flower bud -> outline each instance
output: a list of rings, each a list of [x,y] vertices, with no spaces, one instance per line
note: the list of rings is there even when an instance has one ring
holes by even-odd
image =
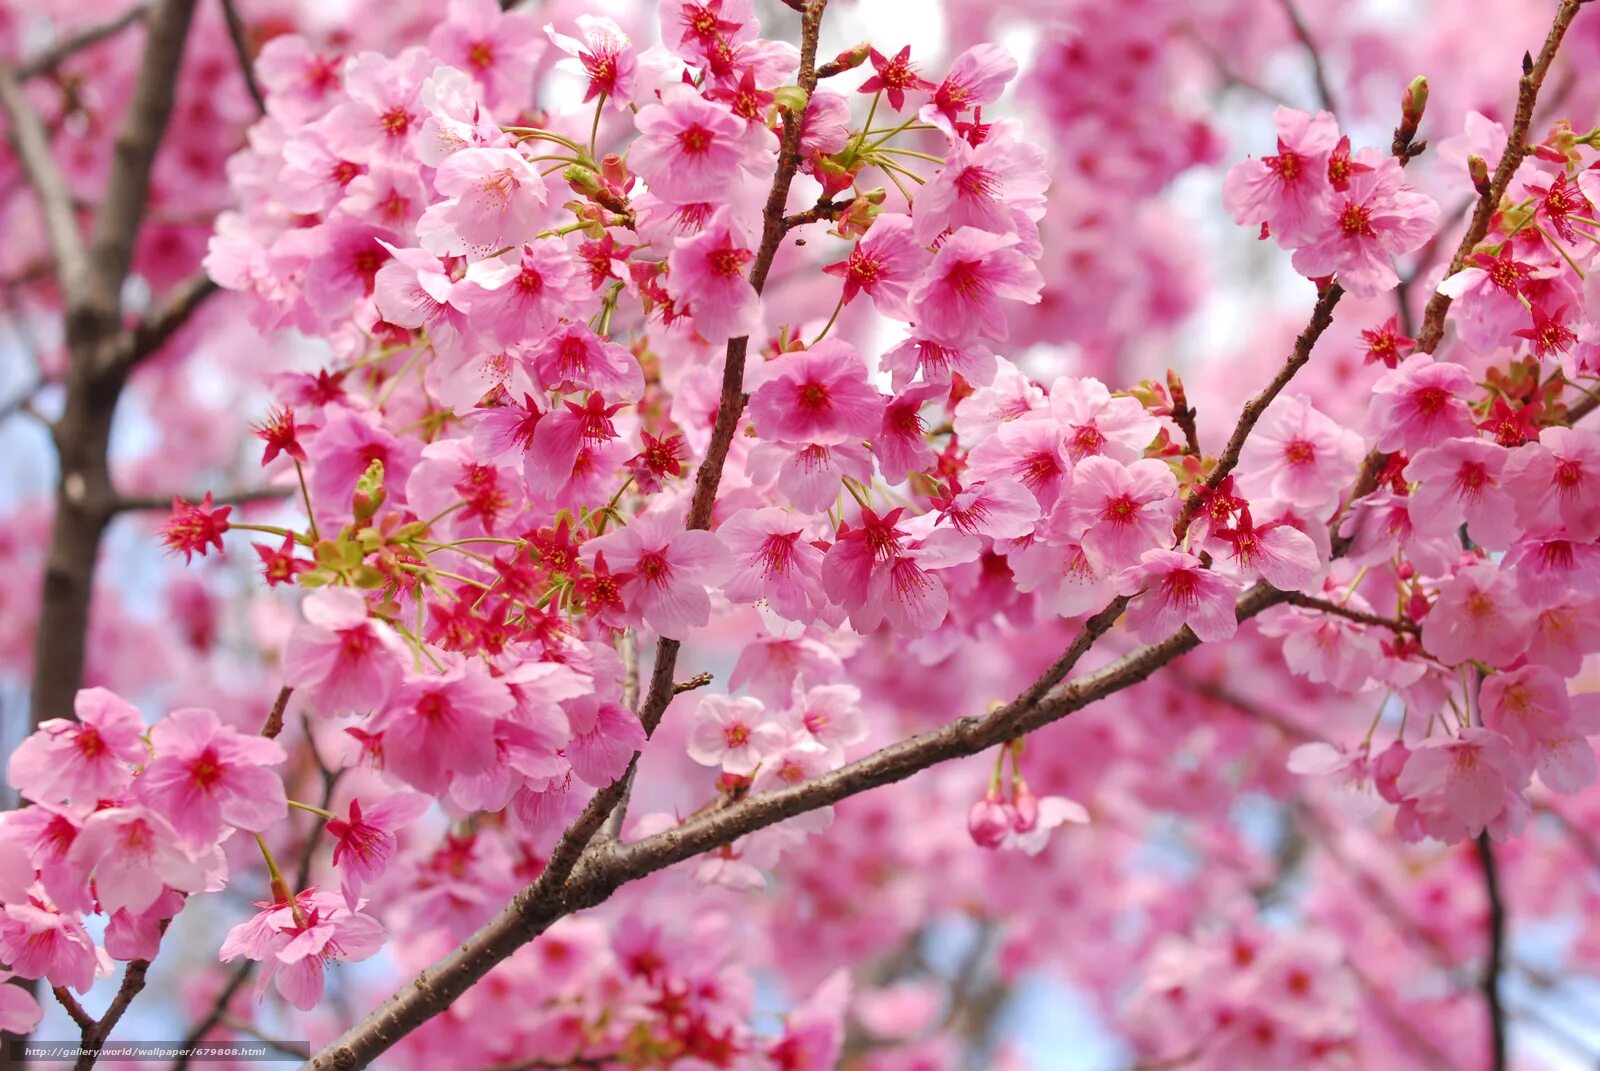
[[[969,812],[968,821],[969,834],[978,846],[990,850],[998,849],[1013,825],[1006,807],[1000,802],[996,793],[991,792],[982,799],[974,803]]]
[[[608,153],[600,160],[601,176],[607,184],[621,190],[625,190],[631,185],[632,179],[625,162],[621,156],[615,153]]]
[[[1490,178],[1486,161],[1483,157],[1473,154],[1468,157],[1468,166],[1469,174],[1476,190],[1481,195],[1487,195],[1490,191]]]
[[[1396,741],[1372,761],[1371,769],[1375,786],[1380,796],[1390,803],[1399,804],[1405,801],[1398,788],[1397,781],[1410,755],[1410,749],[1400,741]]]
[[[1427,78],[1419,75],[1409,84],[1404,93],[1402,101],[1402,118],[1404,123],[1413,128],[1420,124],[1428,101],[1429,89]]]
[[[832,73],[842,73],[855,68],[866,62],[870,54],[871,46],[869,42],[862,42],[853,47],[838,54],[828,65]]]
[[[796,85],[785,85],[774,90],[775,103],[779,108],[797,115],[805,110],[809,98],[805,90]]]
[[[599,192],[602,188],[599,176],[591,169],[582,165],[575,164],[566,168],[562,174],[563,179],[575,193],[588,198]]]
[[[1017,833],[1025,833],[1031,831],[1039,824],[1039,806],[1037,798],[1026,783],[1019,780],[1013,788],[1012,799],[1013,812],[1012,827]]]

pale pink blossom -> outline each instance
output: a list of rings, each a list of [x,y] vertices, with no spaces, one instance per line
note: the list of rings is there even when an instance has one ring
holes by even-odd
[[[736,602],[765,603],[783,619],[808,623],[824,603],[820,580],[822,552],[806,535],[806,518],[777,507],[740,510],[715,530],[733,558],[733,570],[723,589],[727,598]]]
[[[134,765],[142,764],[149,754],[141,738],[146,728],[137,708],[105,688],[80,689],[74,700],[75,721],[55,717],[42,722],[37,730],[19,744],[9,759],[7,773],[10,784],[24,796],[36,802],[58,803],[71,799],[83,803],[114,797],[131,783]]]
[[[183,846],[175,829],[166,819],[145,806],[116,806],[90,814],[68,852],[68,865],[86,875],[92,871],[96,896],[106,915],[125,909],[136,916],[149,909],[166,888],[189,893],[204,891],[208,885],[206,871]]]
[[[1522,793],[1529,780],[1529,767],[1503,735],[1486,728],[1465,728],[1458,737],[1440,736],[1428,738],[1410,752],[1396,782],[1397,789],[1405,798],[1414,801],[1423,834],[1451,843],[1478,835],[1487,829],[1498,836],[1517,832],[1526,817],[1527,805]]]
[[[1008,336],[1004,300],[1037,305],[1044,282],[1036,263],[1020,250],[1016,235],[999,235],[970,227],[961,227],[944,240],[928,269],[908,297],[915,314],[919,335],[952,348],[972,345],[980,336],[1003,342]]]
[[[1333,503],[1345,487],[1352,483],[1366,450],[1361,436],[1318,411],[1303,395],[1292,395],[1271,406],[1247,439],[1240,456],[1241,485],[1247,494],[1264,493],[1295,508],[1316,511]]]
[[[788,736],[780,726],[768,719],[761,703],[754,698],[736,698],[714,694],[703,697],[697,707],[688,742],[689,754],[694,761],[704,766],[719,766],[727,772],[740,775],[750,775],[763,760],[781,750],[788,742]]]
[[[1414,522],[1430,533],[1452,536],[1463,522],[1475,543],[1492,550],[1505,550],[1520,534],[1515,500],[1503,475],[1510,452],[1492,441],[1476,438],[1455,438],[1418,452],[1408,462],[1405,475],[1418,483],[1412,493]]]
[[[1224,181],[1223,203],[1238,224],[1261,225],[1263,235],[1270,234],[1285,248],[1293,248],[1312,239],[1317,231],[1321,215],[1332,193],[1327,177],[1327,162],[1339,139],[1338,123],[1330,112],[1320,112],[1313,116],[1281,105],[1274,111],[1278,151],[1276,155],[1246,159],[1230,169]]]
[[[1425,648],[1449,666],[1473,659],[1498,667],[1509,666],[1527,648],[1533,613],[1520,596],[1514,576],[1487,560],[1467,565],[1440,584],[1438,597],[1423,624],[1422,640]]]
[[[264,902],[255,905],[262,909],[255,917],[232,928],[224,939],[218,954],[222,963],[230,963],[241,956],[263,963],[257,982],[258,995],[272,983],[287,1002],[302,1010],[311,1010],[321,1001],[326,967],[337,961],[362,961],[376,953],[385,942],[382,925],[358,908],[350,909],[339,895],[311,888],[296,894],[294,901]]]
[[[1401,165],[1390,156],[1379,156],[1375,150],[1363,149],[1355,158],[1364,167],[1349,176],[1347,191],[1333,191],[1326,207],[1313,213],[1314,232],[1308,244],[1298,246],[1292,260],[1295,270],[1311,279],[1337,275],[1339,283],[1355,297],[1370,298],[1394,288],[1400,282],[1392,258],[1417,250],[1431,238],[1438,225],[1440,210],[1438,202],[1404,184]]]
[[[407,655],[405,644],[386,623],[368,617],[366,601],[359,591],[347,588],[327,588],[310,594],[301,606],[306,621],[296,625],[288,639],[284,655],[285,682],[310,694],[314,711],[322,715],[362,712],[383,706],[402,673]]]
[[[538,172],[515,149],[467,147],[449,156],[435,170],[433,185],[446,199],[433,204],[424,212],[417,226],[418,240],[423,249],[439,257],[471,254],[481,257],[507,246],[518,246],[533,239],[543,215],[546,197],[545,185]]]
[[[1560,524],[1573,539],[1588,542],[1600,536],[1600,435],[1582,428],[1550,427],[1541,430],[1538,442],[1526,443],[1512,451],[1505,464],[1504,483],[1517,503],[1517,520],[1526,529],[1548,529]]]

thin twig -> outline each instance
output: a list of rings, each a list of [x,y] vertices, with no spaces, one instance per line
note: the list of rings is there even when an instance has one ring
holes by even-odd
[[[72,1020],[85,1032],[93,1030],[97,1024],[93,1017],[88,1014],[81,1004],[65,986],[54,986],[51,991]]]
[[[88,253],[71,198],[71,188],[51,150],[50,136],[40,116],[25,96],[16,72],[0,62],[0,110],[7,118],[10,138],[19,163],[38,202],[56,267],[56,277],[64,294],[73,295],[85,287],[90,270]]]
[[[1585,0],[1563,0],[1537,59],[1527,62],[1519,82],[1518,102],[1502,156],[1489,185],[1479,198],[1472,218],[1453,256],[1445,278],[1458,274],[1474,248],[1483,240],[1504,195],[1527,152],[1527,137],[1538,95],[1564,36]],[[1433,353],[1443,336],[1444,322],[1452,300],[1447,294],[1436,291],[1427,303],[1417,346],[1417,352]]]
[[[291,686],[285,685],[279,691],[260,732],[261,736],[268,739],[276,738],[281,732],[284,726],[284,714],[293,690]]]
[[[100,23],[92,25],[62,39],[32,58],[19,65],[16,70],[18,79],[24,81],[33,77],[54,72],[64,61],[73,55],[117,35],[146,16],[149,8],[144,4],[137,4],[119,15]]]
[[[675,683],[673,687],[673,694],[678,695],[710,685],[714,680],[714,676],[708,672],[701,672],[686,680]]]
[[[1314,42],[1294,0],[1279,0],[1295,34],[1309,55],[1316,90],[1321,108],[1337,116],[1337,110],[1328,80],[1320,51]]]
[[[247,90],[257,107],[259,114],[266,115],[267,107],[265,97],[256,77],[248,43],[246,27],[238,12],[235,0],[221,0],[222,6],[229,35]]]
[[[213,505],[240,505],[258,502],[280,500],[294,493],[294,488],[259,488],[243,490],[213,496]],[[118,496],[112,507],[113,512],[166,511],[172,507],[173,495],[152,495]]]
[[[1493,1071],[1507,1071],[1508,1062],[1505,1009],[1501,997],[1501,983],[1506,933],[1506,911],[1500,888],[1498,868],[1489,834],[1485,830],[1476,840],[1477,855],[1483,875],[1488,908],[1488,952],[1481,983],[1489,1019]]]
[[[1341,617],[1359,623],[1388,629],[1397,633],[1415,634],[1420,632],[1420,625],[1412,621],[1387,617],[1358,610],[1330,600],[1294,592],[1287,601],[1294,605]]]
[[[1246,441],[1263,414],[1294,376],[1309,360],[1317,342],[1331,324],[1334,309],[1345,292],[1337,282],[1332,282],[1322,290],[1314,307],[1310,320],[1297,339],[1286,361],[1271,381],[1246,404],[1227,444],[1203,485],[1213,492],[1237,466]],[[1174,537],[1181,541],[1201,504],[1201,496],[1197,488],[1185,499],[1174,527]]]

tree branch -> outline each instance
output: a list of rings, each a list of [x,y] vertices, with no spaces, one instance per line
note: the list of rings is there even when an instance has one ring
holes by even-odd
[[[115,17],[87,27],[63,39],[17,67],[16,74],[19,81],[54,72],[59,65],[73,55],[115,36],[147,16],[148,8],[145,4],[138,4]]]
[[[1498,868],[1489,834],[1485,830],[1476,840],[1477,855],[1483,875],[1488,907],[1488,952],[1481,983],[1489,1019],[1493,1071],[1505,1071],[1509,1067],[1506,1029],[1506,1016],[1500,989],[1506,934],[1506,914],[1499,883]]]
[[[167,340],[187,323],[200,306],[212,296],[220,292],[219,286],[202,271],[171,288],[162,302],[148,312],[135,328],[120,332],[105,358],[105,371],[108,377],[114,379],[123,377],[143,360],[158,351]]]
[[[120,306],[120,291],[130,267],[146,205],[154,159],[170,119],[181,63],[197,0],[158,0],[149,15],[147,41],[127,112],[117,138],[104,195],[94,221],[90,246],[94,265],[95,292],[90,296],[101,312],[114,317]]]
[[[1387,617],[1354,609],[1327,599],[1307,595],[1296,592],[1287,599],[1290,604],[1340,617],[1359,623],[1388,629],[1397,633],[1415,634],[1420,632],[1420,625],[1412,621]]]
[[[1309,55],[1317,95],[1322,109],[1337,115],[1337,110],[1327,77],[1320,51],[1314,42],[1294,0],[1280,0],[1281,5],[1291,25],[1292,30]]]
[[[266,100],[255,74],[249,50],[245,25],[238,12],[235,0],[221,0],[223,10],[231,43],[237,57],[244,83],[260,114],[265,115],[267,111]]]
[[[244,490],[213,496],[213,504],[218,505],[240,505],[263,501],[270,501],[282,499],[294,493],[294,489],[289,487],[277,488],[268,487]],[[172,505],[173,495],[151,495],[117,496],[111,507],[113,513],[145,511],[168,511]]]
[[[1527,137],[1538,95],[1564,36],[1585,0],[1562,0],[1547,37],[1536,60],[1526,64],[1519,82],[1518,102],[1503,154],[1489,185],[1479,198],[1472,219],[1453,256],[1445,279],[1462,270],[1466,259],[1485,236],[1507,188],[1527,153]],[[1435,291],[1428,301],[1417,343],[1417,352],[1433,353],[1443,336],[1445,318],[1452,301],[1448,295]]]
[[[1331,324],[1333,311],[1345,291],[1335,281],[1322,290],[1314,307],[1310,320],[1299,336],[1284,365],[1269,383],[1246,404],[1227,444],[1203,485],[1214,491],[1237,466],[1245,442],[1264,413],[1293,377],[1309,360],[1316,343]],[[1201,496],[1194,491],[1185,499],[1174,527],[1174,537],[1181,541],[1201,504]]]
[[[40,116],[27,99],[15,71],[0,63],[0,109],[7,118],[11,142],[24,174],[37,199],[56,266],[56,278],[69,303],[73,296],[85,292],[90,274],[90,259],[71,199],[71,188],[51,150],[50,137]]]

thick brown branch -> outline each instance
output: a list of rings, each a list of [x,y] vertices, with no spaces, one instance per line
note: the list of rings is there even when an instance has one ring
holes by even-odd
[[[16,73],[19,81],[53,72],[69,57],[117,35],[146,16],[148,9],[145,4],[138,4],[111,19],[92,25],[64,38],[19,66]]]

